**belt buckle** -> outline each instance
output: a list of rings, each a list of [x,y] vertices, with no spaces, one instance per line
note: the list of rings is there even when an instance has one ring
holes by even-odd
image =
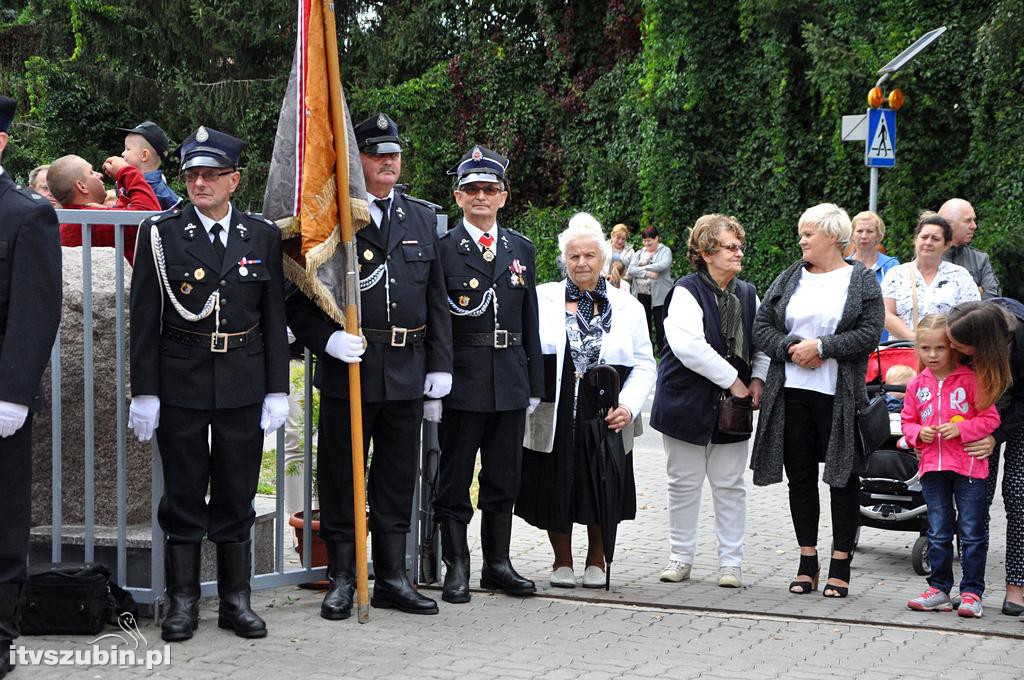
[[[494,330],[494,336],[493,347],[496,349],[503,349],[508,348],[509,344],[508,330]]]
[[[408,333],[408,329],[406,328],[393,327],[391,330],[391,340],[390,345],[393,347],[405,347]]]
[[[225,353],[228,351],[228,345],[229,335],[227,334],[216,332],[211,333],[210,352]]]

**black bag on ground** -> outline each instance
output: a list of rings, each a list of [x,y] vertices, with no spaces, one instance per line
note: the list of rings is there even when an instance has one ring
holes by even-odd
[[[110,581],[110,570],[102,564],[66,562],[62,563],[44,563],[31,565],[29,577],[24,593],[24,603],[20,631],[27,635],[67,634],[72,635],[95,635],[102,631],[107,622],[115,623],[119,615],[126,612],[136,615],[136,606],[131,594]]]

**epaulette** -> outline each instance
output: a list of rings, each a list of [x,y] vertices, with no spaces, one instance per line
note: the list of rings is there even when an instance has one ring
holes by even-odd
[[[244,211],[244,214],[248,217],[256,221],[262,222],[272,227],[277,228],[277,224],[273,221],[267,218],[260,213],[254,213],[250,211]]]
[[[531,239],[522,233],[510,228],[505,228],[506,231],[513,235],[517,236],[521,238],[527,242],[532,244],[533,243]]]
[[[170,209],[158,215],[155,215],[149,218],[149,221],[153,223],[159,223],[167,219],[179,216],[181,214],[181,210],[177,209]]]
[[[414,197],[404,193],[400,194],[407,200],[425,206],[434,212],[438,212],[442,211],[442,206],[433,203],[420,198]]]
[[[439,236],[439,240],[444,240],[442,239],[448,238],[454,229],[449,229]]]
[[[18,193],[35,202],[43,202],[49,205],[49,201],[44,197],[36,192],[28,186],[15,183],[14,188]]]

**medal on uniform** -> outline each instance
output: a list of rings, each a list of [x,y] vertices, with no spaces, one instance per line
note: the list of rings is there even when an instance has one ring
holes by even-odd
[[[204,268],[197,268],[193,274],[195,280],[200,281],[204,279],[206,274]]]
[[[363,254],[364,259],[368,261],[372,261],[374,258],[374,254],[372,250],[368,249],[366,249]]]
[[[526,282],[524,272],[525,274],[526,268],[520,262],[518,258],[515,258],[509,267],[510,273],[511,271],[510,281],[513,286],[525,285]]]
[[[510,279],[510,281],[511,285],[515,287],[520,285],[520,281],[519,276],[515,274],[511,274]]]
[[[483,250],[483,259],[488,262],[492,262],[495,258],[494,253],[488,249]]]
[[[186,282],[182,282],[180,286],[180,292],[185,295],[189,295],[192,291],[193,287],[190,283]]]
[[[460,306],[464,307],[468,306],[470,300],[469,296],[461,296],[458,298],[458,302]]]
[[[243,266],[240,266],[238,270],[239,275],[243,277],[248,275],[248,271],[247,267]]]
[[[477,289],[479,285],[479,280],[475,278],[472,278],[469,282],[469,287],[473,289]]]
[[[252,264],[259,264],[263,261],[259,259],[249,259],[243,256],[238,263],[239,267],[238,272],[240,276],[244,277],[249,275],[249,271],[245,265]],[[255,275],[255,272],[252,274]]]

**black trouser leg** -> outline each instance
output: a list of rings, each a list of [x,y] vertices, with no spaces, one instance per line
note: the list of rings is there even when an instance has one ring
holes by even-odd
[[[161,624],[161,637],[166,641],[182,641],[192,638],[198,624],[198,603],[201,595],[200,572],[200,558],[201,544],[167,544],[165,548],[166,554],[166,591],[168,610]]]
[[[784,466],[789,488],[789,500],[792,519],[798,543],[801,547],[813,547],[817,546],[820,509],[818,490],[818,465],[824,458],[831,426],[833,398],[828,395],[797,389],[784,389],[785,405]]]
[[[30,414],[22,427],[9,437],[0,438],[0,584],[22,583],[28,579],[26,565],[29,546],[29,537],[31,510],[31,431],[32,415]]]
[[[267,636],[266,623],[252,610],[250,602],[251,588],[251,541],[242,542],[217,544],[218,593],[220,598],[218,621],[219,627],[234,630],[237,636],[245,638],[259,638]]]
[[[0,583],[0,678],[4,677],[14,666],[14,660],[10,650],[13,642],[19,635],[20,612],[23,583],[19,582],[15,583]]]

